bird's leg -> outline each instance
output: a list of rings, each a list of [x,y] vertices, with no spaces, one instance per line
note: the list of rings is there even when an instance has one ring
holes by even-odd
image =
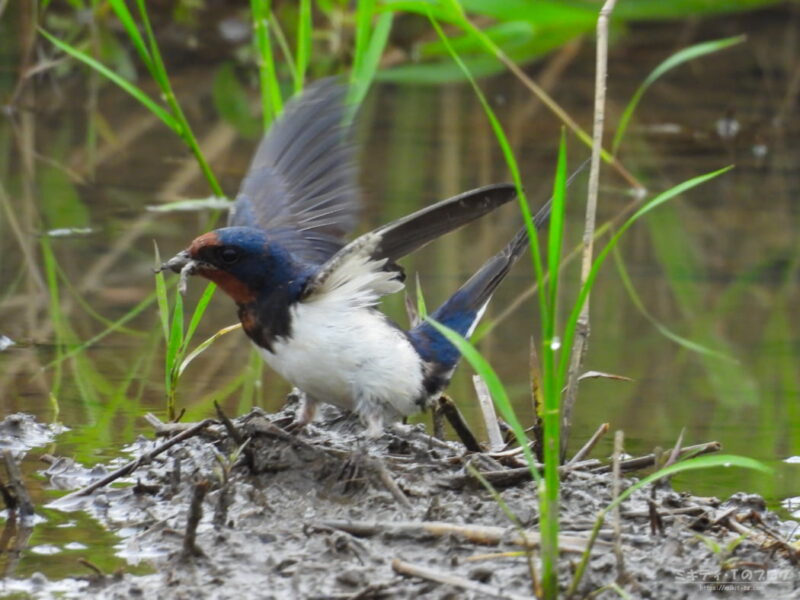
[[[364,420],[366,427],[366,434],[368,438],[375,439],[379,438],[384,432],[384,421],[382,412],[379,410],[371,411],[364,415]]]
[[[384,414],[383,407],[373,398],[357,392],[354,412],[358,415],[361,422],[366,428],[366,437],[373,439],[379,438],[384,432]]]
[[[318,402],[303,391],[296,388],[292,392],[296,392],[300,399],[300,405],[297,411],[295,420],[286,428],[288,431],[297,432],[313,421],[317,412]]]

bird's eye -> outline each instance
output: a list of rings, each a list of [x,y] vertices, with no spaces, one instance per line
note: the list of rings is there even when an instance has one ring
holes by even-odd
[[[239,257],[239,253],[235,248],[227,247],[222,249],[220,253],[220,257],[222,261],[228,264],[232,264],[238,261]]]

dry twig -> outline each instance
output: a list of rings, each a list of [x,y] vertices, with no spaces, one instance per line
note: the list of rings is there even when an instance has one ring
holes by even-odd
[[[585,223],[583,235],[583,249],[581,271],[581,288],[585,285],[592,267],[600,167],[605,109],[607,67],[608,57],[608,25],[616,0],[607,0],[600,11],[597,23],[596,73],[592,149]],[[579,317],[568,371],[567,388],[562,409],[561,438],[561,461],[564,462],[571,425],[571,417],[577,394],[579,375],[586,351],[586,346],[590,332],[589,311],[590,297],[587,295]]]
[[[588,441],[584,445],[568,462],[567,465],[573,465],[582,461],[591,451],[603,435],[607,433],[609,429],[609,423],[602,423]]]
[[[502,450],[505,446],[492,399],[485,381],[476,373],[473,377],[473,384],[478,398],[479,404],[484,421],[489,441],[489,449],[493,452]]]
[[[3,457],[9,481],[9,486],[13,492],[14,500],[14,506],[8,505],[9,510],[16,509],[24,520],[34,514],[34,506],[25,486],[19,466],[10,450],[4,450]]]
[[[483,450],[461,414],[453,400],[444,394],[439,397],[439,408],[455,431],[468,451],[473,452],[480,452]]]
[[[203,556],[203,552],[196,546],[196,536],[197,528],[202,518],[203,511],[202,508],[203,501],[209,489],[210,485],[207,480],[201,480],[195,484],[189,511],[181,556],[184,561],[192,557]]]
[[[650,467],[656,464],[658,458],[660,458],[663,454],[658,455],[654,454],[649,454],[644,456],[620,461],[620,469],[623,471],[634,471]],[[721,449],[721,444],[715,440],[707,443],[683,447],[680,452],[681,458],[689,455],[693,456],[716,452]],[[593,470],[599,473],[610,471],[611,467],[608,464]]]
[[[484,584],[450,573],[446,573],[422,566],[409,563],[395,558],[392,562],[392,568],[398,573],[405,575],[412,576],[452,586],[478,594],[482,597],[491,598],[498,598],[504,600],[528,600],[528,596],[521,596],[517,594],[506,593],[499,590],[494,586]]]
[[[620,505],[614,506],[613,513],[614,550],[617,566],[617,583],[621,583],[625,577],[625,571],[622,547],[622,543]],[[613,499],[617,499],[621,492],[621,479],[620,460],[623,450],[624,433],[620,430],[615,431],[613,457],[612,464],[614,465],[612,470],[613,474],[612,495]]]
[[[323,526],[341,530],[357,536],[368,537],[384,533],[414,537],[439,537],[452,536],[477,544],[495,546],[505,542],[526,548],[537,548],[540,543],[540,536],[538,532],[527,531],[523,534],[515,530],[496,526],[476,525],[463,525],[437,521],[400,521],[379,523],[367,521],[334,520],[322,522]],[[562,552],[583,553],[588,539],[576,536],[559,536],[559,548]]]

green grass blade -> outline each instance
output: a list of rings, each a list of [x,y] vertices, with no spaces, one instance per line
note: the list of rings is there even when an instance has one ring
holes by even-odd
[[[628,219],[600,252],[594,262],[585,283],[581,289],[565,327],[563,339],[564,346],[559,365],[558,378],[560,382],[566,375],[570,354],[579,316],[583,306],[593,286],[599,271],[604,262],[623,234],[640,218],[652,210],[673,198],[734,168],[729,166],[719,170],[692,178],[669,189],[650,200]]]
[[[290,47],[280,23],[273,13],[269,22],[270,31],[274,36],[274,40],[283,57],[276,59],[278,63],[283,64],[288,68],[291,79],[295,81],[297,77],[297,68],[294,53]]]
[[[150,55],[152,59],[151,75],[167,98],[167,102],[171,104],[169,98],[174,96],[164,62],[157,44],[156,38],[149,20],[146,4],[144,0],[136,0],[141,20],[145,30],[149,47]],[[178,117],[178,112],[173,108],[173,114]]]
[[[643,216],[666,202],[683,193],[733,169],[733,166],[728,166],[721,169],[702,175],[693,178],[679,184],[660,194],[648,202],[639,209],[624,223],[614,238],[618,238],[634,223]]]
[[[561,390],[565,382],[556,378],[556,358],[561,345],[557,343],[558,288],[564,225],[565,202],[567,181],[566,137],[562,129],[556,173],[554,182],[548,240],[548,276],[546,282],[546,292],[539,296],[546,296],[546,312],[542,313],[543,331],[542,366],[542,393],[543,399],[542,419],[544,431],[544,485],[539,487],[541,516],[540,525],[542,539],[542,581],[545,597],[554,598],[557,593],[557,584],[559,492],[560,484],[558,469],[560,458],[560,408]]]
[[[152,59],[153,68],[151,72],[153,78],[158,85],[176,123],[178,133],[187,145],[197,161],[202,172],[214,194],[219,197],[224,197],[224,193],[215,176],[211,170],[202,152],[186,117],[172,88],[167,71],[148,17],[145,0],[136,0],[142,22],[146,33]]]
[[[356,17],[355,43],[352,70],[353,74],[358,73],[362,68],[368,45],[372,28],[372,21],[375,10],[375,0],[357,0]]]
[[[419,278],[419,274],[417,274],[415,287],[417,312],[420,318],[420,319],[424,319],[428,316],[428,312],[427,307],[422,288]]]
[[[142,336],[147,334],[145,332],[127,328],[118,321],[114,321],[104,316],[94,309],[72,282],[69,276],[60,265],[56,262],[54,266],[58,275],[59,279],[80,307],[90,316],[106,327],[106,331],[114,329],[119,332],[134,336]]]
[[[640,21],[662,19],[685,19],[690,16],[697,16],[730,13],[738,11],[750,11],[777,3],[776,0],[676,0],[635,0],[637,1],[620,2],[614,13],[615,18]]]
[[[254,30],[254,41],[257,55],[261,96],[263,126],[266,131],[273,120],[282,111],[282,98],[275,67],[269,34],[271,2],[267,0],[251,0],[251,12]]]
[[[165,363],[168,382],[171,382],[175,371],[177,359],[179,351],[182,346],[184,337],[184,325],[183,320],[184,316],[182,296],[176,289],[175,299],[165,358]],[[172,387],[171,384],[167,387]]]
[[[684,49],[670,56],[656,67],[641,84],[626,107],[620,119],[611,147],[611,154],[616,155],[631,118],[643,95],[649,86],[670,70],[684,63],[711,53],[717,52],[745,41],[746,36],[742,35],[700,43]]]
[[[383,5],[385,9],[391,10],[397,13],[406,12],[418,13],[422,15],[432,16],[436,21],[454,24],[459,22],[463,17],[463,10],[460,5],[453,2],[446,2],[423,0],[384,0]]]
[[[109,0],[109,3],[117,17],[123,26],[128,36],[151,75],[155,77],[155,66],[151,55],[142,37],[137,25],[124,0]]]
[[[40,33],[52,43],[64,52],[77,59],[98,72],[121,88],[141,103],[171,129],[180,134],[181,128],[176,118],[133,84],[88,55],[56,38],[44,30],[40,29]]]
[[[388,12],[381,13],[373,27],[372,23],[374,12],[374,0],[359,0],[357,14],[355,51],[351,76],[351,87],[349,101],[354,108],[358,107],[364,99],[377,72],[380,61],[386,46],[393,22],[394,13]]]
[[[294,87],[295,93],[300,93],[304,86],[305,77],[308,67],[312,44],[312,17],[311,4],[310,0],[300,0],[300,4],[298,17],[297,40],[297,47],[294,73],[295,73]]]
[[[156,282],[156,298],[163,336],[165,341],[169,341],[169,305],[167,289],[165,278],[162,270],[156,270],[155,276]],[[155,269],[159,269],[162,263],[157,245],[154,242],[155,252]]]
[[[557,309],[557,297],[564,226],[567,171],[566,142],[565,133],[562,129],[556,173],[554,181],[548,239],[548,277],[547,281],[549,310],[551,311],[551,326],[555,329]],[[552,335],[554,331],[547,332]]]
[[[182,361],[177,372],[179,378],[191,362],[198,356],[214,343],[217,339],[230,332],[241,328],[241,324],[238,323],[233,325],[223,328],[201,343],[190,353]]]
[[[216,289],[216,285],[212,283],[209,283],[197,304],[194,311],[188,327],[184,336],[183,343],[184,350],[192,338],[209,303]]]
[[[537,482],[541,480],[541,476],[536,468],[536,461],[530,449],[530,441],[526,435],[524,429],[515,412],[505,389],[493,368],[471,343],[457,332],[430,318],[425,319],[449,341],[454,345],[473,368],[484,380],[493,399],[504,420],[510,425],[519,444],[522,449],[533,478]]]
[[[50,241],[47,237],[41,237],[40,245],[49,298],[49,310],[56,342],[56,358],[54,362],[56,367],[50,391],[51,396],[57,398],[60,393],[63,377],[61,364],[64,359],[63,340],[64,327],[62,323],[63,315],[60,309],[58,286],[58,280],[54,266],[56,261],[52,249]]]

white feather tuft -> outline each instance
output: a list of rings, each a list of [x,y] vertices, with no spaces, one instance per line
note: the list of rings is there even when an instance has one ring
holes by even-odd
[[[365,234],[349,245],[328,262],[312,284],[312,290],[304,302],[308,303],[324,301],[344,303],[353,308],[374,306],[382,296],[398,292],[404,288],[403,282],[399,280],[396,272],[383,270],[388,258],[374,260],[371,256],[380,240],[380,236],[373,234]]]

